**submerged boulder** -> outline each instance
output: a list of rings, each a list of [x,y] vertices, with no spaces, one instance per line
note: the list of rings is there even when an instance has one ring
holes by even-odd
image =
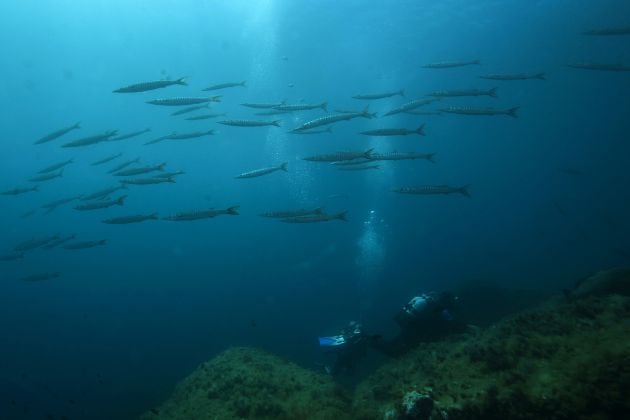
[[[630,410],[630,299],[619,294],[603,297],[591,296],[575,301],[558,300],[509,318],[488,329],[446,341],[423,345],[401,359],[387,363],[358,387],[354,399],[354,416],[359,419],[534,419],[622,419]]]
[[[571,298],[580,298],[593,295],[598,296],[603,296],[611,294],[618,294],[626,296],[630,296],[630,269],[626,268],[612,268],[612,269],[601,271],[593,275],[578,282],[574,290],[570,291]]]
[[[167,419],[172,420],[287,419],[349,419],[350,399],[345,392],[336,385],[330,377],[307,370],[261,350],[249,348],[232,348],[200,366],[177,386],[172,396],[159,407],[144,414],[140,419],[147,420]]]

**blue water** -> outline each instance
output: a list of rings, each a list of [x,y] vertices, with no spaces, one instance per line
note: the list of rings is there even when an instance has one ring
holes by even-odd
[[[0,263],[0,418],[133,418],[166,398],[178,380],[219,351],[233,345],[257,345],[311,368],[319,358],[316,336],[334,334],[351,318],[386,334],[395,327],[390,318],[415,292],[452,289],[465,282],[492,281],[511,287],[558,290],[594,270],[629,263],[629,157],[630,74],[571,69],[565,64],[585,61],[630,64],[630,37],[587,37],[579,34],[587,29],[630,24],[630,3],[623,0],[492,1],[488,0],[410,1],[349,0],[125,1],[22,0],[0,3],[0,148],[0,190],[21,186],[41,168],[73,157],[62,178],[43,183],[39,192],[0,198],[0,250],[7,251],[24,240],[56,233],[75,234],[79,240],[108,239],[107,246],[81,251],[31,250],[22,261]],[[168,115],[176,109],[144,104],[154,98],[203,95],[202,88],[217,83],[246,80],[248,85],[216,92],[224,98],[211,112],[227,112],[230,118],[257,118],[241,102],[329,102],[329,109],[361,109],[366,103],[351,99],[352,95],[404,89],[409,100],[435,90],[498,87],[499,97],[445,99],[448,106],[520,107],[519,118],[398,115],[377,120],[357,119],[336,124],[331,135],[297,136],[286,131],[323,114],[321,109],[280,116],[282,127],[238,128],[218,125],[215,121],[189,122]],[[126,205],[93,212],[75,212],[73,202],[45,216],[41,209],[28,219],[19,216],[57,198],[98,190],[116,183],[105,170],[139,155],[145,164],[167,162],[169,170],[185,170],[175,184],[130,187]],[[380,171],[340,172],[330,165],[301,161],[310,154],[364,149],[436,152],[436,164],[420,161],[386,162]],[[102,224],[104,218],[156,211],[165,216],[180,211],[240,205],[240,215],[186,223],[155,221],[123,226]],[[348,221],[296,226],[258,217],[260,212],[322,205],[328,212],[348,211]],[[65,142],[113,128],[125,133],[147,127],[153,130],[139,138],[76,149],[60,148]],[[426,184],[470,185],[471,196],[398,196],[391,188]],[[137,94],[113,94],[111,90],[134,83],[186,76],[190,84]],[[355,133],[381,127],[415,127],[426,122],[426,137],[372,138]],[[173,131],[185,132],[215,128],[219,133],[212,137],[142,146],[144,142]],[[546,72],[548,81],[496,82],[477,78],[482,74]],[[233,179],[239,173],[287,161],[289,170],[250,180]],[[31,144],[41,136],[81,120],[82,128],[44,146]],[[482,65],[443,70],[421,69],[427,62],[480,59]],[[62,277],[41,283],[21,282],[23,276],[58,270]],[[381,115],[406,99],[394,97],[369,103]],[[94,168],[89,163],[122,150],[123,158]]]

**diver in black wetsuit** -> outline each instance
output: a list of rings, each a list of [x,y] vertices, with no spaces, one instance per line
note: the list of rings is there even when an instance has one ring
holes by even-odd
[[[457,296],[447,292],[431,292],[415,297],[403,307],[394,319],[400,328],[399,334],[390,340],[376,340],[370,343],[375,349],[391,357],[400,356],[415,347],[421,342],[433,341],[452,333],[463,332],[466,327],[457,311]]]
[[[356,366],[365,355],[369,346],[380,338],[380,336],[374,335],[369,335],[364,332],[362,325],[356,322],[352,321],[342,330],[340,335],[329,337],[320,337],[319,340],[321,346],[329,348],[335,353],[335,360],[332,367],[326,367],[326,371],[333,376],[337,376],[343,373],[351,375],[354,373]]]

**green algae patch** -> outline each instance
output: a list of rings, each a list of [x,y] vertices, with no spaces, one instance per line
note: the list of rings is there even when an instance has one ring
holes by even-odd
[[[353,406],[355,419],[525,419],[544,418],[567,419],[595,419],[622,418],[630,409],[630,298],[614,295],[607,297],[591,297],[574,301],[551,301],[535,309],[510,317],[487,329],[444,341],[422,345],[404,357],[386,364],[356,388]]]
[[[168,419],[178,420],[271,419],[351,419],[348,414],[351,404],[349,396],[333,382],[330,377],[307,370],[261,350],[249,348],[232,348],[200,366],[177,386],[172,396],[158,408],[144,414],[141,419],[145,420]]]

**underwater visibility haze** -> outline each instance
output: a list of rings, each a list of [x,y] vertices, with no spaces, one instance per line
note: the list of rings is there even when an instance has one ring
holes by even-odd
[[[0,419],[129,419],[145,414],[172,419],[156,408],[171,395],[174,385],[203,362],[234,346],[257,347],[322,375],[328,367],[317,337],[333,337],[352,320],[385,339],[396,334],[395,313],[414,296],[434,291],[477,290],[480,286],[523,291],[516,300],[557,294],[597,271],[630,264],[630,142],[630,3],[622,0],[444,0],[344,0],[185,0],[91,1],[11,0],[0,3],[0,168],[0,391]],[[336,379],[337,385],[351,390],[389,359],[372,353],[355,374]],[[488,310],[512,305],[490,294],[473,293],[476,307]],[[242,418],[292,418],[271,414],[240,411]]]

